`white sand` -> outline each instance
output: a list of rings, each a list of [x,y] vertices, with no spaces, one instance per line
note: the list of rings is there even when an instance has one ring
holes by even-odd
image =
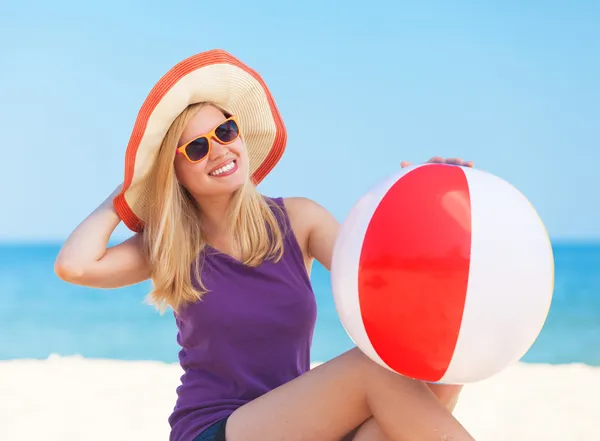
[[[132,441],[167,441],[169,429],[166,419],[172,409],[181,372],[178,366],[151,362],[125,362],[82,359],[78,357],[53,357],[43,361],[20,360],[0,362],[0,441]],[[600,405],[596,397],[600,392],[600,369],[580,365],[556,366],[519,364],[488,380],[466,387],[455,413],[459,419],[479,441],[600,441]]]

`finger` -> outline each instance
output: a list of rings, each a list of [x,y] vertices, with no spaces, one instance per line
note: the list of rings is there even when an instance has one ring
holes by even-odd
[[[431,163],[443,163],[444,161],[444,159],[438,156],[437,156],[430,158],[428,162]]]
[[[402,161],[401,164],[401,168],[407,167],[411,165],[412,165],[412,163],[407,161]]]

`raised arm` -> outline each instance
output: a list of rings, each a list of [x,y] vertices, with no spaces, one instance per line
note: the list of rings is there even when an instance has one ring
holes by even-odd
[[[81,222],[71,234],[62,247],[55,261],[54,269],[59,278],[67,282],[79,285],[98,288],[117,288],[138,283],[150,277],[150,268],[143,252],[141,235],[136,235],[113,247],[107,248],[108,242],[113,232],[121,221],[115,210],[112,203],[114,196],[120,192],[120,185],[87,217]]]

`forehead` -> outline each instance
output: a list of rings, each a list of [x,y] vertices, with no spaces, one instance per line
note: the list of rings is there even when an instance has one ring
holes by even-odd
[[[206,105],[201,108],[192,118],[188,123],[183,132],[180,141],[185,142],[197,136],[210,131],[222,122],[226,118],[223,112],[219,109],[211,105]]]

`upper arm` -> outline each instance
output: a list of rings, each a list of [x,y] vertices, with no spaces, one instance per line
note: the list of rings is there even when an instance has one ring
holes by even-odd
[[[58,259],[55,265],[55,273],[63,280],[74,284],[97,288],[117,288],[138,283],[148,279],[151,275],[150,266],[143,251],[141,235],[137,234],[117,245],[108,248],[103,256],[97,261],[80,266],[77,262],[66,262]]]
[[[315,259],[321,263],[324,267],[330,270],[333,250],[339,229],[339,223],[330,212],[316,202],[306,198],[296,197],[285,199],[286,211],[287,209],[292,227],[305,254],[308,258]]]

